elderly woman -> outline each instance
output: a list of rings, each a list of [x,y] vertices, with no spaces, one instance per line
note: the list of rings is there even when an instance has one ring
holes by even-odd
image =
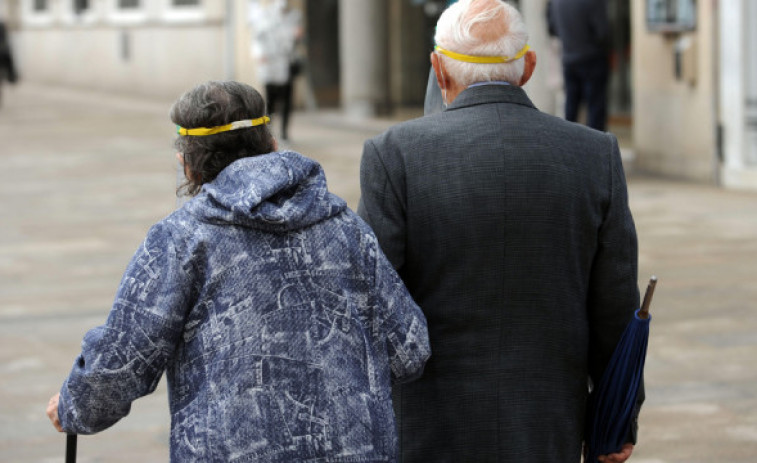
[[[323,171],[317,163],[294,152],[279,152],[267,126],[264,100],[254,88],[237,82],[207,82],[182,95],[171,110],[171,118],[178,126],[177,146],[185,164],[186,190],[195,198],[152,227],[127,268],[106,323],[85,334],[82,350],[58,395],[52,398],[47,412],[58,431],[86,434],[101,432],[129,413],[131,402],[153,391],[165,370],[167,376],[172,420],[170,444],[171,461],[229,462],[234,461],[393,461],[397,454],[394,418],[390,396],[392,382],[408,381],[420,375],[430,353],[424,316],[379,248],[373,232],[341,199],[328,192]]]

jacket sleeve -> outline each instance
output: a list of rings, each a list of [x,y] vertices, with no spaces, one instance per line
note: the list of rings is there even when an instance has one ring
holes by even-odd
[[[373,140],[365,141],[360,170],[361,196],[358,207],[358,214],[370,225],[377,237],[382,249],[395,269],[401,272],[405,259],[406,226],[402,171],[399,161],[386,163]]]
[[[617,141],[614,136],[607,134],[611,142],[609,167],[608,198],[603,220],[599,232],[599,241],[592,268],[588,302],[588,312],[590,327],[590,354],[589,371],[591,379],[594,383],[599,381],[625,328],[640,304],[638,284],[638,244],[635,226],[628,203],[628,195],[626,182]],[[644,391],[642,383],[636,410],[637,416],[644,398]],[[635,425],[632,434],[632,441],[635,442]]]
[[[383,253],[374,239],[370,252],[375,256],[375,278],[374,282],[375,294],[374,303],[377,308],[379,326],[378,335],[385,339],[387,348],[393,384],[408,382],[421,377],[426,362],[431,354],[426,319],[420,308],[413,300],[404,284]]]
[[[151,229],[140,249],[135,253],[121,281],[113,306],[106,323],[87,332],[82,342],[82,349],[61,389],[58,412],[63,429],[68,433],[91,434],[104,430],[129,413],[132,401],[154,391],[176,346],[183,329],[184,309],[188,302],[188,287],[185,274],[179,263],[174,245],[164,227],[159,224]]]

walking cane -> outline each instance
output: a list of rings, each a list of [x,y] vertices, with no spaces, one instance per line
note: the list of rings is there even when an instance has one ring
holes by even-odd
[[[76,463],[77,443],[77,434],[67,434],[66,447],[66,452],[65,463]]]

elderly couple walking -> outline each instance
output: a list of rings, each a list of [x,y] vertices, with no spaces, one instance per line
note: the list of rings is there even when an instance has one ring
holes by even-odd
[[[439,20],[431,61],[447,107],[443,112],[402,123],[365,143],[361,167],[362,196],[357,215],[328,190],[320,165],[292,151],[280,151],[268,128],[264,100],[251,86],[233,82],[207,82],[185,93],[173,106],[170,118],[179,126],[176,144],[185,168],[186,190],[194,199],[152,227],[128,266],[106,323],[85,334],[82,350],[58,395],[52,398],[47,411],[57,430],[85,434],[101,432],[129,413],[131,401],[152,392],[165,371],[168,383],[171,419],[171,461],[352,462],[579,462],[582,457],[583,426],[589,381],[600,377],[625,326],[638,306],[637,243],[618,146],[613,136],[538,112],[522,89],[537,64],[520,13],[501,0],[461,0],[446,10]],[[602,461],[626,461],[632,450],[636,430],[629,430],[629,442],[619,453],[601,457]]]

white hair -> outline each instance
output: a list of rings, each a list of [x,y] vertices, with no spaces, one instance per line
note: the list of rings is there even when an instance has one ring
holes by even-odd
[[[435,38],[436,45],[444,49],[463,54],[477,56],[514,56],[527,44],[528,34],[524,21],[517,9],[501,0],[459,0],[444,11],[437,23]],[[505,81],[518,86],[524,71],[524,57],[508,63],[486,64],[462,62],[437,53],[442,63],[444,73],[460,85],[466,86],[476,82],[491,81]],[[488,28],[488,33],[494,36],[493,40],[486,41],[474,35],[472,31],[476,26]],[[482,1],[497,4],[492,7],[478,7],[483,11],[472,15],[468,11]]]

